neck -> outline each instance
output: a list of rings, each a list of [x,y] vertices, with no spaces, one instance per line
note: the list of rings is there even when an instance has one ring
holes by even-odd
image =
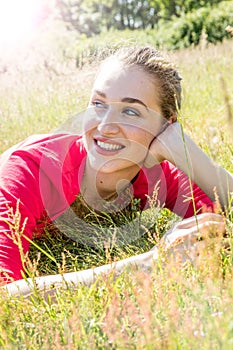
[[[140,169],[138,166],[128,169],[120,171],[116,171],[113,173],[107,173],[95,170],[91,168],[89,163],[87,159],[86,163],[83,180],[82,179],[81,193],[87,203],[92,206],[99,200],[108,200],[115,199],[123,191],[127,188],[131,181],[137,174]]]

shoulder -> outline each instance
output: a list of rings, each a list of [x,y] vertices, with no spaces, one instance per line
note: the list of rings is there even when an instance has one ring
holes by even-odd
[[[10,148],[0,155],[1,161],[5,159],[9,159],[13,155],[30,155],[31,157],[40,155],[46,153],[46,151],[52,151],[56,153],[66,153],[70,151],[75,148],[81,152],[85,151],[81,135],[67,134],[39,134],[37,135],[32,135],[15,145]]]
[[[79,135],[69,134],[59,134],[53,133],[55,134],[38,134],[32,135],[28,137],[24,140],[14,145],[3,153],[2,155],[9,154],[19,150],[29,150],[38,149],[36,150],[44,149],[44,147],[49,147],[53,145],[54,148],[60,146],[58,145],[63,146],[71,144],[82,139],[83,138]]]
[[[2,154],[0,158],[0,172],[9,167],[11,164],[18,167],[21,166],[26,166],[33,163],[41,168],[56,168],[63,167],[64,163],[68,163],[70,167],[76,167],[81,160],[86,156],[86,151],[84,147],[82,138],[80,135],[68,134],[44,134],[42,135],[33,135],[21,142],[13,146]]]

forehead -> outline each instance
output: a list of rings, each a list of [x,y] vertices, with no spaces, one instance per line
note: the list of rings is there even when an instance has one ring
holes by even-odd
[[[121,99],[125,97],[130,97],[140,99],[144,101],[144,102],[148,101],[155,100],[156,96],[156,88],[151,76],[146,72],[142,68],[135,65],[129,67],[124,65],[123,63],[116,59],[112,59],[107,61],[102,65],[94,83],[93,88],[94,91],[100,91],[104,93],[109,99]]]

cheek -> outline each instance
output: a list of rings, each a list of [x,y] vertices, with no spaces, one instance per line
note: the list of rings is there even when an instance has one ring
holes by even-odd
[[[144,148],[148,149],[151,143],[154,138],[154,137],[150,132],[146,131],[139,130],[141,131],[135,132],[132,136],[132,140],[134,140],[139,144],[143,146]],[[136,136],[138,137],[135,137]]]
[[[144,138],[145,146],[145,147],[149,148],[152,141],[153,141],[154,137],[155,136],[150,133],[146,133]]]
[[[90,142],[91,142],[93,133],[96,128],[96,123],[92,120],[85,120],[82,125],[82,133],[83,137],[84,145],[87,150],[89,150]]]
[[[91,133],[93,129],[97,128],[98,124],[98,121],[95,115],[91,115],[90,113],[86,113],[83,120],[82,125],[82,131],[84,135]]]

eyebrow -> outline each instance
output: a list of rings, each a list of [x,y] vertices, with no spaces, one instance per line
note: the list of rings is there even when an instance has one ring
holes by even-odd
[[[137,103],[143,106],[148,110],[148,108],[146,104],[142,101],[136,98],[129,97],[125,97],[121,99],[122,102],[133,103]],[[93,92],[100,96],[104,98],[106,98],[106,94],[98,90],[94,90]]]
[[[98,90],[95,90],[92,92],[104,98],[106,98],[106,94]]]
[[[146,104],[140,100],[135,98],[127,97],[124,98],[120,101],[124,102],[133,103],[137,103],[143,106],[148,110],[148,108]]]

